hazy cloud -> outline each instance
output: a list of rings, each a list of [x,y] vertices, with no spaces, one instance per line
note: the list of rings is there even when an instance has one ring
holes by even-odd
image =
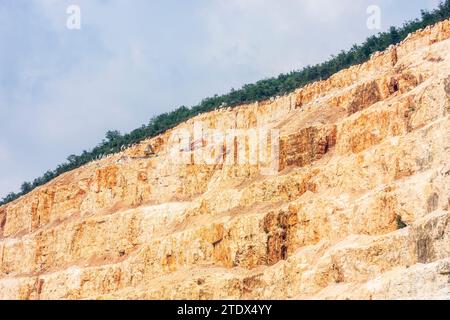
[[[197,0],[185,1],[173,0],[159,1],[137,0],[2,0],[0,4],[0,111],[0,197],[13,190],[17,190],[24,180],[31,180],[60,163],[69,155],[93,147],[108,129],[127,131],[146,123],[154,115],[182,105],[192,105],[209,95],[227,92],[230,88],[322,61],[341,49],[345,49],[374,33],[366,28],[366,9],[369,4],[377,4],[382,8],[383,28],[419,15],[419,9],[437,5],[437,1],[415,0],[411,1],[289,0]],[[66,9],[69,4],[77,4],[81,8],[82,28],[79,32],[66,29]]]

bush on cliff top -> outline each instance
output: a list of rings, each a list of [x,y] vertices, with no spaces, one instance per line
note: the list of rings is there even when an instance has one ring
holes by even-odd
[[[390,45],[399,43],[411,33],[443,20],[450,18],[450,0],[445,0],[433,11],[422,11],[420,18],[406,22],[401,28],[391,27],[388,31],[369,37],[362,45],[354,45],[349,51],[343,51],[329,60],[321,64],[306,67],[301,70],[295,71],[272,78],[262,80],[252,84],[247,84],[238,90],[232,89],[228,94],[206,98],[199,104],[190,108],[183,106],[173,111],[153,117],[148,124],[123,135],[116,131],[108,131],[104,140],[90,151],[85,151],[80,155],[72,155],[67,158],[67,162],[60,165],[54,170],[48,171],[42,176],[31,182],[24,182],[19,193],[11,193],[0,201],[0,205],[6,204],[28,193],[37,187],[46,183],[58,176],[104,156],[119,152],[124,148],[141,141],[158,135],[199,114],[226,106],[231,107],[267,99],[274,96],[287,94],[309,83],[329,78],[333,74],[351,66],[367,61],[374,52],[386,50]]]

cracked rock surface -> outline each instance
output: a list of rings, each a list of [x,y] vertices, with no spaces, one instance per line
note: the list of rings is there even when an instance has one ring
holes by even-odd
[[[370,61],[337,73],[327,80],[311,84],[292,93],[272,100],[202,114],[159,136],[109,157],[64,174],[21,198],[0,208],[0,299],[371,299],[450,299],[450,24],[448,20],[410,35],[405,41],[373,56]],[[280,131],[279,171],[272,175],[262,175],[259,165],[171,164],[170,159],[174,130],[184,129],[192,133],[196,120],[214,129],[249,129],[266,127]],[[146,157],[149,143],[157,156]],[[202,141],[195,148],[207,148]]]

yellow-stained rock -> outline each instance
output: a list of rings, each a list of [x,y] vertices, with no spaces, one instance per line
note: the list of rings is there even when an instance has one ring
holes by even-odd
[[[325,80],[308,85],[284,96],[234,108],[225,108],[200,115],[153,139],[144,141],[121,152],[64,174],[17,200],[0,208],[0,299],[331,299],[349,299],[450,298],[450,24],[448,20],[412,34],[401,43],[373,56],[368,62],[342,71]],[[181,140],[175,133],[183,130],[193,136],[200,121],[204,130],[254,129],[267,128],[279,131],[279,168],[271,175],[262,174],[262,163],[210,163],[196,160],[198,152],[206,150],[217,159],[226,158],[227,143],[234,145],[243,141],[245,153],[250,153],[250,138],[235,138],[213,150],[208,149],[212,135],[189,141],[189,150],[181,150],[184,162],[172,163],[171,153]],[[149,156],[149,145],[155,153]]]

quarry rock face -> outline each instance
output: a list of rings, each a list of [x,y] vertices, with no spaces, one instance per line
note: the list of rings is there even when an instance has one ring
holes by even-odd
[[[0,299],[349,299],[450,298],[450,20],[410,35],[405,41],[373,56],[368,62],[337,73],[326,81],[316,82],[287,95],[249,105],[221,109],[200,115],[157,137],[63,175],[10,204],[0,207]],[[178,142],[176,132],[194,134],[196,123],[201,123],[204,131],[235,129],[245,133],[264,128],[278,134],[263,148],[270,149],[276,145],[276,171],[263,175],[262,163],[210,162],[195,159],[196,152],[208,150],[214,158],[225,159],[225,148],[243,141],[244,154],[250,154],[250,138],[235,138],[211,151],[207,138],[189,140],[189,148],[176,156],[186,158],[174,163],[172,152]],[[150,144],[156,155],[149,156],[145,151]]]

